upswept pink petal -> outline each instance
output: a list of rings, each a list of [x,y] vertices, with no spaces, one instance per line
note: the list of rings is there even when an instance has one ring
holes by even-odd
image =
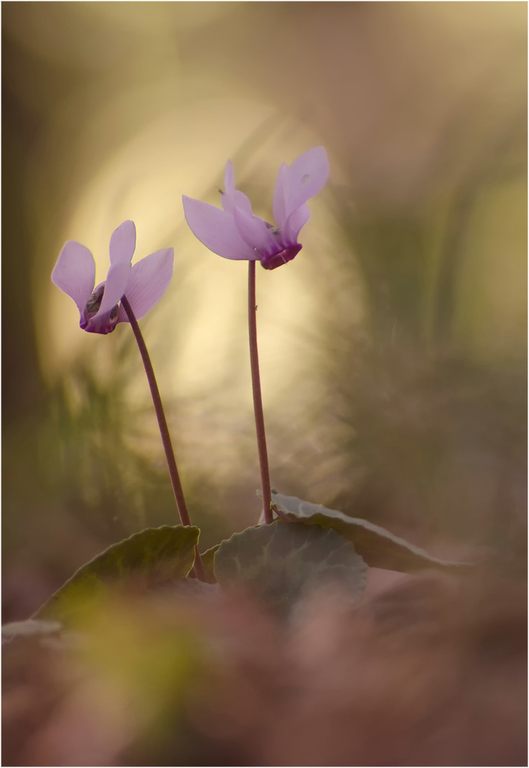
[[[287,187],[288,183],[288,167],[284,162],[280,167],[278,174],[274,191],[273,204],[273,211],[274,219],[279,228],[283,227],[286,221],[287,216],[286,211]]]
[[[288,169],[288,177],[286,201],[286,216],[290,215],[293,211],[319,192],[327,181],[329,173],[329,164],[326,150],[321,146],[310,149],[294,161]]]
[[[235,191],[235,181],[233,163],[230,159],[226,165],[225,169],[224,178],[224,189],[225,193],[230,194]]]
[[[119,263],[130,263],[136,246],[136,230],[134,222],[130,220],[126,220],[118,227],[114,231],[111,236],[109,249],[110,253],[110,261],[111,265]]]
[[[75,241],[68,241],[62,248],[51,276],[52,282],[74,300],[80,312],[84,310],[86,303],[94,288],[95,278],[95,263],[91,252],[83,245]]]
[[[231,259],[244,259],[255,260],[257,256],[241,236],[232,215],[209,204],[184,196],[182,197],[186,221],[197,238],[209,249],[221,256]]]
[[[248,197],[242,192],[238,190],[235,190],[230,193],[224,192],[221,197],[222,207],[228,213],[232,215],[236,207],[248,213],[253,216],[251,203]]]
[[[264,220],[239,208],[235,208],[233,215],[240,234],[246,243],[254,250],[256,249],[262,252],[274,248],[277,244],[277,240],[274,236],[273,232]]]
[[[225,171],[224,180],[224,190],[221,196],[223,209],[228,213],[232,214],[235,208],[238,207],[252,214],[252,208],[250,200],[245,194],[240,191],[235,189],[235,182],[233,165],[231,161],[228,161]]]
[[[283,229],[284,238],[289,242],[296,242],[298,238],[299,233],[302,228],[308,221],[310,217],[310,211],[307,205],[302,205],[293,212],[288,218]]]
[[[104,291],[100,307],[94,318],[98,318],[111,310],[120,300],[123,295],[126,291],[131,271],[131,265],[127,262],[118,262],[110,267],[105,283]]]
[[[158,251],[142,259],[132,266],[131,272],[126,290],[126,296],[137,319],[143,317],[160,299],[164,293],[172,277],[174,256],[173,248]],[[128,320],[124,310],[120,306],[119,321]]]

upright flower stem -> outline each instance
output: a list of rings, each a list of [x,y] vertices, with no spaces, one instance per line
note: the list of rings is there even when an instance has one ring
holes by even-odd
[[[123,296],[121,300],[121,304],[127,315],[137,343],[144,366],[156,414],[162,441],[165,452],[170,477],[177,508],[181,522],[185,526],[190,526],[191,523],[177,467],[166,419],[156,379],[148,351],[136,318],[127,298]],[[195,563],[194,570],[197,577],[201,580],[205,580],[203,566],[198,548],[195,547]]]
[[[262,401],[257,340],[255,270],[256,262],[250,259],[248,277],[248,321],[250,358],[254,409],[258,452],[260,468],[264,517],[266,523],[271,523],[273,519],[271,504],[271,495],[270,478]]]

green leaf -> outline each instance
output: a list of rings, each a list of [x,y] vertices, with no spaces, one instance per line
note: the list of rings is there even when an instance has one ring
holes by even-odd
[[[430,568],[459,570],[471,567],[472,563],[449,561],[432,556],[428,552],[383,528],[364,519],[351,517],[339,511],[301,500],[296,497],[283,495],[274,491],[272,495],[272,502],[280,515],[291,521],[313,524],[338,531],[353,543],[356,550],[369,566],[398,571],[409,572]]]
[[[106,595],[110,587],[122,587],[132,583],[136,589],[148,589],[158,585],[185,578],[192,568],[194,561],[194,550],[199,537],[199,529],[191,526],[164,526],[157,528],[147,529],[113,545],[82,566],[45,604],[36,614],[36,618],[51,618],[68,619],[94,604]]]
[[[46,621],[33,619],[29,619],[24,621],[18,621],[5,624],[2,627],[2,642],[9,642],[15,639],[28,638],[39,638],[53,635],[57,635],[61,632],[62,626],[58,621]]]
[[[215,573],[221,586],[242,586],[281,611],[288,609],[293,603],[315,587],[336,583],[347,589],[353,598],[357,596],[364,590],[367,567],[350,542],[337,532],[317,526],[293,525],[278,521],[273,524],[249,528],[221,543],[215,557]]]

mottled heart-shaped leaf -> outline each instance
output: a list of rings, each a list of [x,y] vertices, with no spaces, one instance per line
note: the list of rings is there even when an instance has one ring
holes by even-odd
[[[285,610],[315,587],[337,584],[346,589],[352,597],[356,597],[364,590],[367,567],[350,542],[337,532],[317,526],[293,525],[278,521],[273,524],[249,528],[221,543],[215,557],[215,574],[221,586],[240,586],[262,598],[269,604],[281,610]]]
[[[145,589],[187,577],[194,563],[194,550],[199,537],[199,529],[192,526],[162,526],[158,528],[147,529],[133,535],[113,545],[82,566],[45,604],[37,613],[36,618],[52,618],[67,619],[106,594],[109,587],[120,587],[133,583],[139,589]]]
[[[380,526],[363,519],[351,517],[339,511],[327,508],[322,505],[306,502],[296,497],[284,495],[274,491],[272,495],[272,502],[280,515],[291,521],[312,524],[338,531],[353,543],[356,550],[370,567],[406,572],[411,572],[428,568],[453,569],[467,569],[473,564],[442,559],[433,556],[423,549],[394,534]]]

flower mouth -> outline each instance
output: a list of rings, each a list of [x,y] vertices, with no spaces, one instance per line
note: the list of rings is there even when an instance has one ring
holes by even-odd
[[[99,286],[94,290],[88,299],[86,303],[85,310],[85,314],[88,320],[95,315],[99,310],[102,301],[104,290],[104,283]]]
[[[260,260],[262,267],[269,270],[274,269],[283,265],[294,259],[301,249],[301,245],[296,243],[296,244],[288,246],[280,251],[270,254],[264,255]]]
[[[102,302],[105,286],[104,282],[94,290],[86,302],[85,308],[81,316],[80,323],[81,329],[90,332],[103,334],[107,334],[113,331],[117,325],[119,313],[119,304],[116,304],[109,312],[105,313],[100,317],[95,317],[99,310]]]

